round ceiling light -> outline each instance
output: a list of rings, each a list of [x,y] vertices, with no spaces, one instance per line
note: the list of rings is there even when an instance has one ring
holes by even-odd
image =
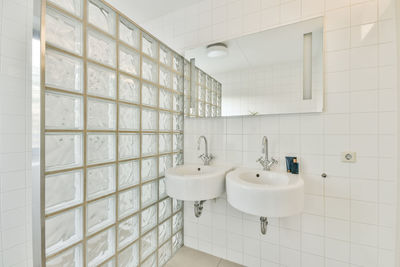
[[[222,43],[214,43],[216,44],[211,44],[207,46],[207,56],[211,58],[223,57],[224,56],[228,55],[228,48],[226,44]]]

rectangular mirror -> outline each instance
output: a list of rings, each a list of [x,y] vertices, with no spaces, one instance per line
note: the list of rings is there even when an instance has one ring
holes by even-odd
[[[214,44],[195,48],[185,51],[185,56],[188,60],[195,59],[196,66],[222,84],[222,93],[221,116],[228,116],[298,113],[323,112],[323,89],[324,85],[323,72],[323,17],[287,25]]]

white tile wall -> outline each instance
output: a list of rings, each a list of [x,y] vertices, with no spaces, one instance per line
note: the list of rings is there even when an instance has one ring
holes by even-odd
[[[228,204],[225,197],[207,203],[202,216],[198,220],[193,216],[192,203],[185,203],[185,245],[249,266],[297,266],[310,267],[369,266],[394,267],[395,247],[397,163],[396,142],[398,112],[396,86],[394,0],[203,0],[197,4],[166,15],[145,25],[148,29],[174,48],[180,50],[220,41],[315,16],[323,15],[325,19],[325,72],[325,98],[326,112],[319,114],[310,114],[211,119],[185,119],[185,162],[196,161],[195,139],[202,134],[208,137],[212,153],[216,155],[215,163],[230,162],[257,168],[255,160],[260,154],[262,136],[267,135],[270,141],[270,154],[280,160],[279,168],[284,169],[284,155],[298,155],[305,184],[305,210],[301,215],[283,219],[271,219],[267,236],[259,235],[258,218],[237,211]],[[340,162],[340,152],[350,150],[358,153],[357,163],[349,164]],[[327,180],[322,180],[320,175],[323,171],[328,174]]]
[[[31,239],[31,183],[30,179],[31,151],[31,45],[32,13],[32,0],[0,0],[0,136],[0,266],[32,266]]]

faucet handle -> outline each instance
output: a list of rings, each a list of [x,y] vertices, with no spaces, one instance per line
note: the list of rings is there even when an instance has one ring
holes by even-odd
[[[258,162],[262,163],[263,159],[262,157],[259,158],[255,161]]]
[[[275,158],[271,157],[271,162],[275,163],[279,163],[278,162]]]

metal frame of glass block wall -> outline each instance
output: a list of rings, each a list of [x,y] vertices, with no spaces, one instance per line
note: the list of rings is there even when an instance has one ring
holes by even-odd
[[[183,131],[184,59],[108,4],[99,0],[66,1],[58,0],[42,0],[41,41],[41,73],[42,125],[47,125],[42,130],[41,161],[52,167],[45,169],[42,164],[41,182],[43,191],[41,208],[42,216],[42,229],[41,238],[44,243],[49,243],[46,248],[42,247],[42,254],[48,266],[55,266],[61,261],[82,259],[82,266],[100,265],[109,266],[120,266],[122,255],[132,256],[137,245],[138,266],[161,266],[183,243],[183,213],[182,202],[170,199],[165,193],[160,195],[160,189],[163,185],[163,170],[160,165],[160,158],[168,157],[173,162],[165,163],[174,165],[183,163]],[[57,43],[62,39],[46,40],[46,30],[48,35],[60,33],[60,29],[52,32],[51,26],[47,25],[45,18],[48,13],[53,13],[68,27],[80,26],[81,31],[76,38],[81,41],[80,49],[75,50],[77,46],[68,47],[65,41]],[[114,73],[115,85],[115,97],[96,94],[88,90],[88,66],[96,66],[104,72]],[[88,143],[91,136],[98,135],[96,141],[108,134],[113,148],[108,148],[109,159],[89,162],[88,157],[92,156]],[[100,184],[88,181],[89,171],[108,166],[110,186],[89,200],[88,187]],[[103,57],[97,58],[89,55],[89,32],[101,38],[102,44],[113,43],[110,47],[114,50],[102,55],[115,54],[114,64],[108,64]],[[133,80],[139,81],[139,102],[136,103],[120,99],[120,74]],[[119,187],[121,163],[138,162],[139,181],[126,187]],[[139,129],[121,129],[121,106],[137,108],[139,113]],[[65,197],[69,201],[67,206],[54,200],[53,206],[49,206],[45,197],[61,198],[62,194],[50,195],[50,181],[57,178],[57,183],[69,179],[61,188],[66,191],[70,189],[77,190]],[[110,244],[111,253],[98,257],[96,261],[89,262],[89,243],[107,234],[105,245]],[[122,138],[125,134],[139,137],[138,154],[124,158],[120,158]],[[121,217],[120,196],[133,190],[138,192],[138,209],[129,211],[127,216]],[[118,234],[121,225],[137,218],[138,235],[121,246]],[[134,30],[138,31],[140,44],[136,47],[120,39],[120,20]],[[94,3],[104,15],[109,14],[112,19],[105,24],[89,22],[89,3]],[[122,64],[130,64],[132,59],[123,62],[120,48],[138,56],[139,62],[138,72],[131,73],[126,69],[121,71]],[[143,83],[156,88],[156,106],[151,106],[143,104]],[[89,214],[89,206],[107,201],[113,207],[112,214]],[[143,110],[157,112],[155,130],[143,129]],[[56,64],[46,70],[46,55],[48,62],[50,53],[55,53],[59,58],[52,61],[60,64],[62,56],[70,63],[75,60],[81,62],[81,66],[77,65],[65,65],[60,69]],[[156,176],[147,180],[143,179],[143,163],[153,158],[156,163]],[[62,86],[45,77],[54,74],[64,75],[62,82],[67,83],[72,71],[74,80],[69,86],[80,87],[80,90]],[[142,231],[144,214],[151,208],[156,211],[156,224]],[[146,134],[155,138],[156,145],[155,152],[143,156],[143,144]],[[156,67],[156,77],[153,81],[144,79],[143,73],[144,60]],[[148,203],[143,203],[143,187],[153,184],[156,188],[155,199]],[[142,256],[146,244],[144,239],[156,232],[156,247],[147,254]],[[156,55],[150,56],[143,50],[143,37],[155,43]],[[170,98],[171,104],[170,108],[160,108],[160,93],[162,89]],[[170,114],[169,130],[160,130],[160,114]],[[108,106],[104,114],[112,118],[93,124],[95,117],[100,114],[102,104]],[[69,112],[62,114],[65,109],[60,101],[69,98],[69,107],[79,110],[80,116]],[[159,230],[166,221],[170,224],[167,237],[160,241]],[[82,2],[79,14],[75,14],[64,4]],[[54,167],[65,156],[77,161],[63,167]],[[163,134],[167,135],[168,151],[160,152],[160,140]],[[167,203],[170,210],[165,218],[160,219],[160,206]],[[160,75],[164,69],[169,74],[168,85],[161,85]],[[160,59],[161,48],[167,51],[168,64],[164,64]],[[73,139],[74,151],[62,150],[68,141]],[[56,114],[48,106],[51,102],[51,94],[56,107],[61,107]],[[60,244],[56,238],[67,238],[71,231],[76,231],[75,236],[70,237]],[[94,217],[100,225],[89,227],[89,222]],[[174,59],[181,63],[181,67],[174,67]],[[174,89],[174,77],[181,84]],[[67,217],[72,216],[74,224],[68,224]],[[88,105],[92,100],[95,104],[91,112]],[[109,33],[102,25],[113,27]],[[75,80],[81,72],[81,84]],[[104,178],[99,171],[96,179]],[[54,230],[53,235],[44,231]],[[57,121],[57,115],[65,117]],[[68,119],[73,121],[74,125],[68,124]],[[51,160],[50,153],[57,159]],[[57,231],[65,231],[64,236]],[[49,122],[53,115],[56,119]],[[56,151],[50,149],[53,144]],[[49,149],[46,155],[46,144]],[[49,191],[46,195],[45,186]]]
[[[195,90],[185,90],[185,115],[192,117],[217,117],[221,116],[222,92],[222,87],[221,83],[200,69],[195,66],[195,73],[191,76],[189,72],[185,77],[187,84],[191,84],[190,81],[191,78],[196,79],[192,86],[195,86]],[[190,107],[189,103],[192,97],[196,100],[191,103],[195,103],[195,107]],[[195,94],[194,96],[189,93],[194,92]],[[191,63],[187,62],[185,63],[189,65]]]

